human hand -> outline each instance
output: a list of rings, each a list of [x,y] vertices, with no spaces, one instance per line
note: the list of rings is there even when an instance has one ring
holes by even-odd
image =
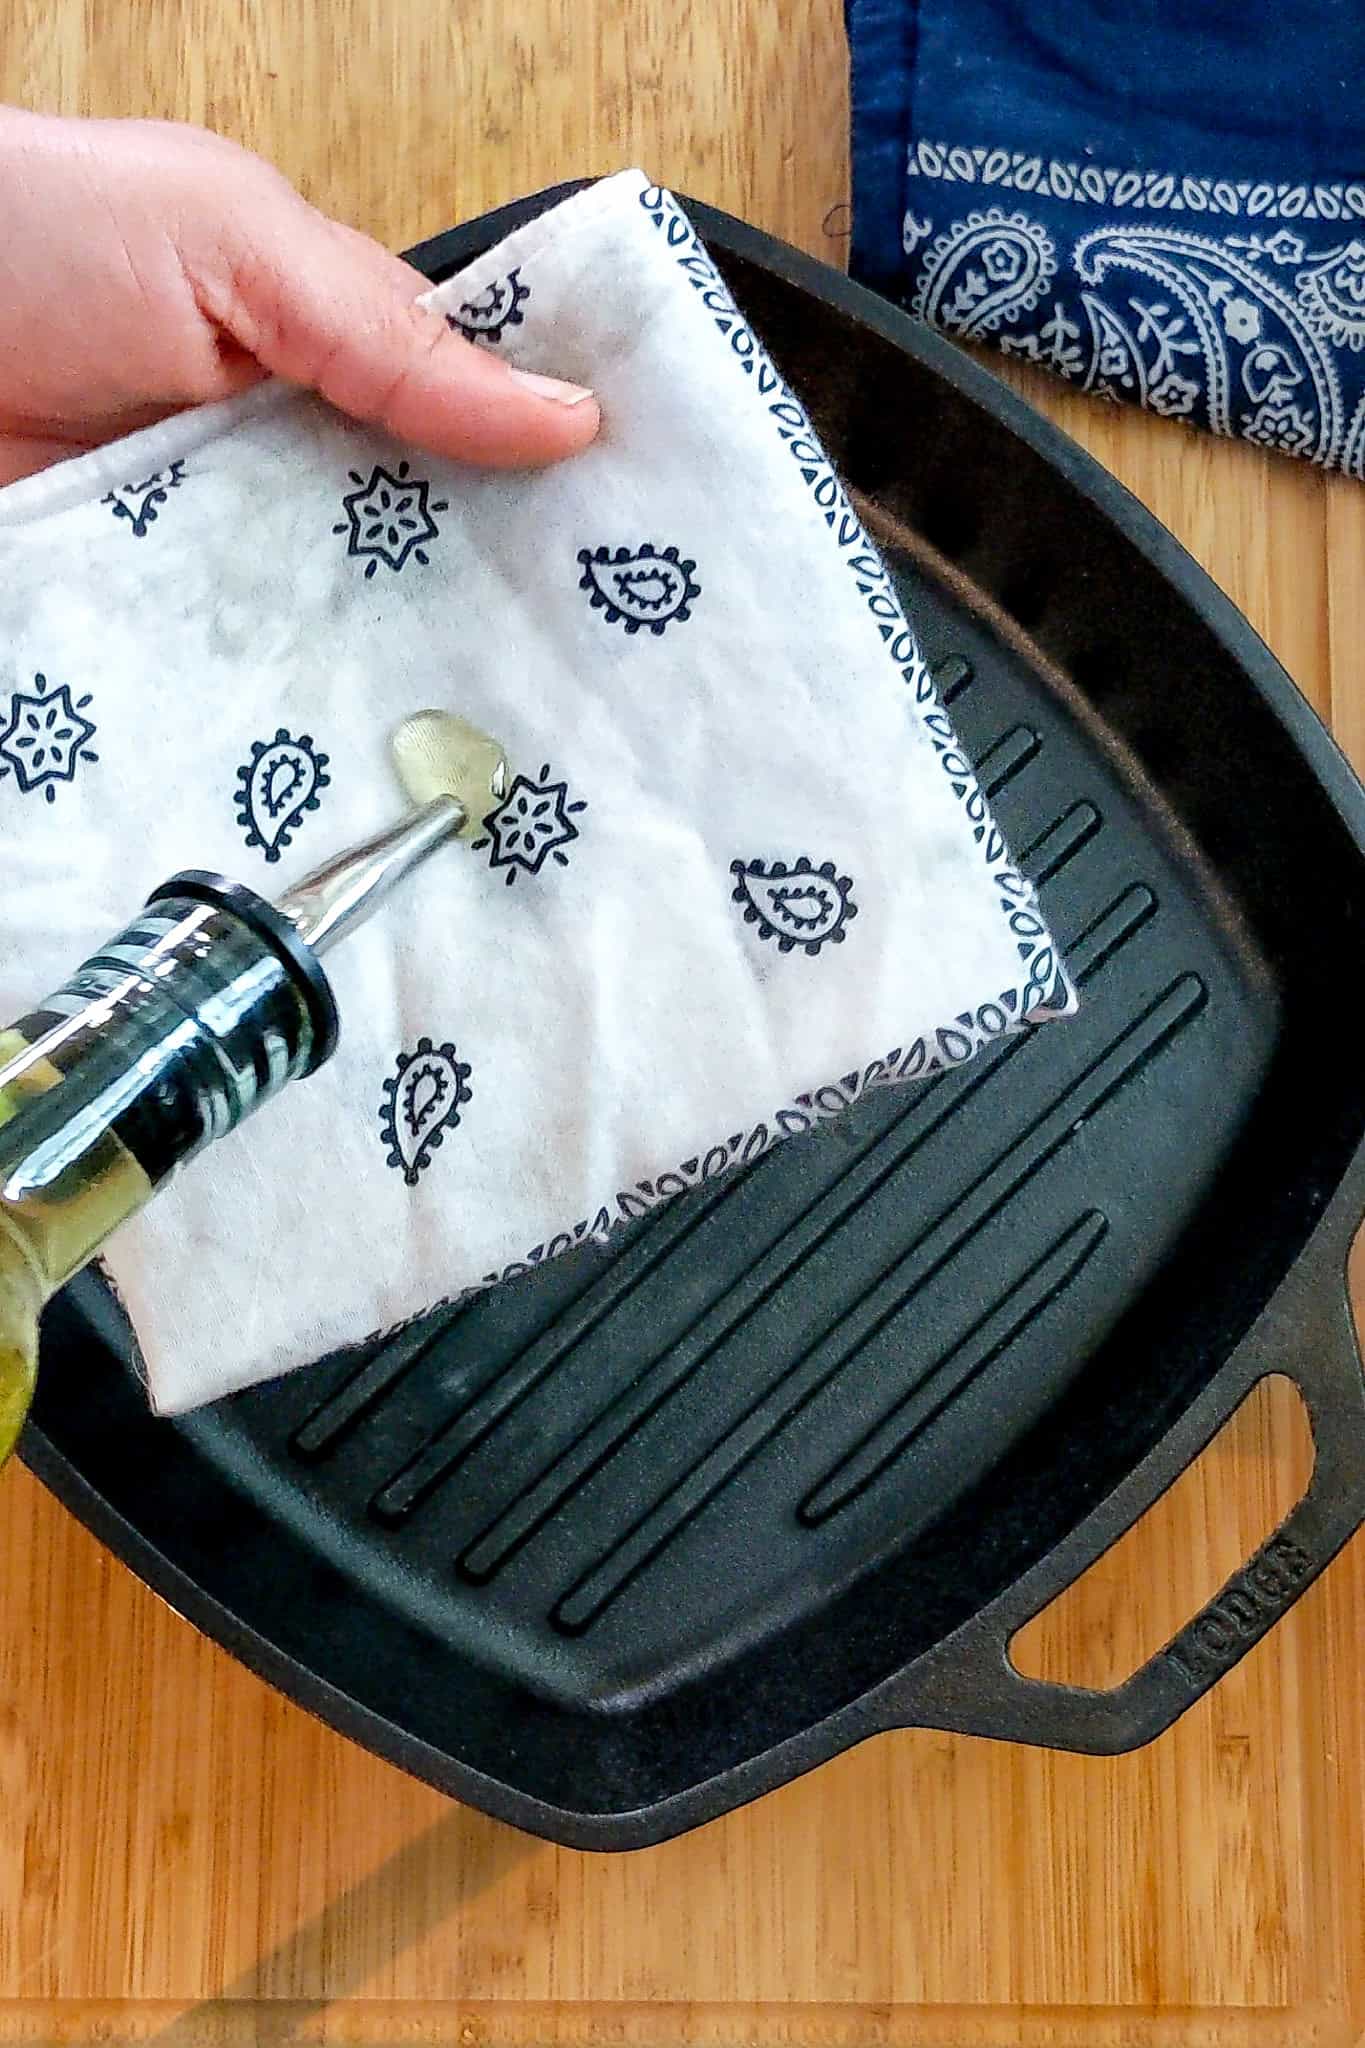
[[[0,191],[4,196],[4,231],[0,243],[0,485],[151,423],[185,406],[229,396],[270,373],[313,389],[340,409],[440,455],[496,467],[546,463],[580,450],[598,431],[598,406],[578,387],[519,373],[415,303],[426,280],[368,238],[318,213],[265,161],[208,131],[156,122],[64,120],[0,107]]]

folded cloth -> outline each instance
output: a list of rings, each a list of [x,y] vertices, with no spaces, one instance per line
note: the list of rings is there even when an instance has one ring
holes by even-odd
[[[9,888],[0,951],[0,998],[16,1014],[119,925],[159,880],[187,865],[221,869],[269,893],[396,814],[386,739],[399,716],[430,704],[457,710],[506,742],[516,777],[473,844],[433,858],[388,908],[327,960],[344,1022],[338,1055],[186,1172],[111,1241],[107,1261],[137,1333],[156,1407],[175,1412],[343,1346],[564,1251],[838,1113],[872,1084],[911,1078],[1073,1003],[1046,929],[955,743],[891,584],[809,427],[674,200],[633,172],[600,183],[526,226],[432,295],[448,317],[520,363],[594,386],[606,423],[589,453],[538,475],[476,473],[416,455],[278,386],[180,418],[0,492],[0,813]],[[23,742],[34,715],[50,733],[41,755]]]
[[[1116,11],[1042,0],[846,0],[853,75],[854,273],[957,337],[985,341],[1057,372],[1083,389],[1365,476],[1365,10],[1345,0],[1204,0],[1192,8],[1145,0]]]

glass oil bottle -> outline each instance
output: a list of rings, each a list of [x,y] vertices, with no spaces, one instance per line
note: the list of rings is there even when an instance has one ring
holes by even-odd
[[[365,918],[398,881],[436,848],[472,825],[505,793],[507,768],[498,745],[448,714],[426,712],[406,721],[394,738],[394,762],[419,807],[392,829],[334,859],[273,905],[241,885],[199,871],[180,874],[156,891],[139,917],[77,969],[60,990],[0,1034],[0,1464],[14,1445],[31,1402],[37,1370],[39,1316],[48,1298],[95,1255],[116,1226],[143,1206],[182,1165],[243,1121],[289,1082],[316,1070],[334,1050],[338,1031],[337,1007],[318,956]],[[408,769],[417,730],[420,773]]]

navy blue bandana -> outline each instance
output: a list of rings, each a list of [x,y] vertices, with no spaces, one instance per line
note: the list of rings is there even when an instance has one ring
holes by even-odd
[[[1086,391],[1365,476],[1365,100],[1365,12],[1340,0],[1292,0],[1288,10],[1206,3],[1181,15],[1150,0],[1115,16],[1046,0],[955,0],[951,8],[905,0],[848,0],[853,66],[854,272],[945,331],[1045,366]]]

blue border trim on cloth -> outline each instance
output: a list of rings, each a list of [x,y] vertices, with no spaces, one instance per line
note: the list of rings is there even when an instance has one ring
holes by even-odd
[[[932,743],[939,764],[965,812],[979,856],[990,871],[999,907],[1029,973],[1023,983],[1001,993],[999,1000],[1014,1029],[1029,1019],[1066,1013],[1072,1005],[1071,992],[1045,924],[1038,913],[1031,884],[1015,869],[969,762],[961,752],[950,721],[939,705],[931,676],[888,573],[852,507],[802,405],[748,325],[690,220],[664,188],[646,187],[637,195],[650,220],[665,235],[672,253],[767,410],[835,540],[877,627],[888,657]],[[937,1064],[957,1064],[978,1048],[951,1024],[937,1031]]]
[[[852,162],[852,237],[850,261],[855,276],[879,289],[893,288],[904,264],[899,231],[906,202],[907,169],[912,125],[914,70],[918,38],[919,0],[846,0],[845,14],[850,51]]]

